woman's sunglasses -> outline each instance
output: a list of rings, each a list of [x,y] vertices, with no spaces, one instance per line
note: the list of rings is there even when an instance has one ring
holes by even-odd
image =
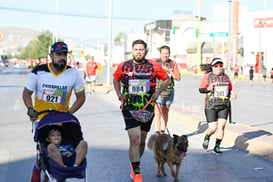
[[[212,67],[223,67],[223,64],[216,64]]]

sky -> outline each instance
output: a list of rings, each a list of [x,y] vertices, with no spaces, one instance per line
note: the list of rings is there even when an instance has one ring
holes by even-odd
[[[40,31],[48,30],[52,32],[57,32],[59,37],[68,37],[100,44],[107,42],[108,36],[108,28],[109,0],[25,0],[0,0],[0,32],[2,27],[8,27],[13,26],[27,28]],[[112,38],[115,38],[119,32],[130,33],[143,33],[145,24],[158,20],[171,20],[175,10],[191,12],[197,15],[198,0],[116,0],[112,0]],[[246,6],[249,11],[265,11],[265,2],[267,3],[266,9],[273,10],[273,0],[242,0],[239,6]],[[208,19],[212,18],[213,5],[228,5],[228,0],[201,0],[201,16],[207,17]],[[56,16],[56,12],[58,12],[58,16]]]

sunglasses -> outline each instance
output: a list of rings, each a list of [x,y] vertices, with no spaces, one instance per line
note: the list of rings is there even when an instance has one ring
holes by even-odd
[[[223,67],[223,64],[216,64],[212,67]]]

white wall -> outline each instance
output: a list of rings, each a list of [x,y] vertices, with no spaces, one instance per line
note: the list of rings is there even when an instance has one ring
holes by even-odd
[[[256,63],[256,57],[257,52],[261,51],[264,52],[264,63],[267,68],[268,76],[269,72],[273,66],[273,27],[261,28],[255,28],[254,25],[254,19],[259,18],[263,18],[265,17],[265,13],[266,12],[262,11],[261,12],[257,12],[247,13],[245,17],[245,21],[243,25],[245,30],[244,35],[244,65],[252,65]],[[268,11],[266,14],[267,17],[273,17],[273,11]],[[244,72],[244,74],[248,74],[248,69],[246,68]]]

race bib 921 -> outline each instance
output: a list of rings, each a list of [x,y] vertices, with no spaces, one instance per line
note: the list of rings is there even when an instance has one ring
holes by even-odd
[[[43,101],[57,104],[62,104],[62,100],[64,99],[62,99],[64,96],[64,92],[60,90],[50,89],[44,89],[43,96],[42,94],[42,99]]]

